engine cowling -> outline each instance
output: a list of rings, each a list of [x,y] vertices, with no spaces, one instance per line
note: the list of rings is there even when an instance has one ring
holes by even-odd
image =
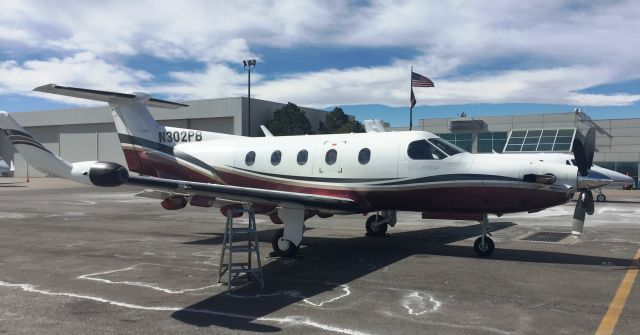
[[[96,162],[89,168],[88,175],[92,184],[103,187],[114,187],[122,185],[128,180],[129,176],[127,168],[119,164],[111,162]]]

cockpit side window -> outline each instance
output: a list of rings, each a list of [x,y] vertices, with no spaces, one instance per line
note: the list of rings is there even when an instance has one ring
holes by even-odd
[[[451,156],[461,153],[466,152],[465,150],[447,141],[440,138],[430,138],[428,141],[437,147],[448,155]]]
[[[430,143],[425,140],[418,140],[410,143],[407,150],[407,153],[410,158],[416,160],[437,160],[442,159],[447,157],[446,155],[436,148]]]

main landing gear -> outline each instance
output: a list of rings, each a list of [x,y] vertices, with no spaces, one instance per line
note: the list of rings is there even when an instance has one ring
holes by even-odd
[[[482,257],[487,257],[491,255],[495,249],[495,245],[493,241],[489,236],[491,235],[488,229],[489,224],[489,220],[485,214],[483,220],[480,221],[480,225],[482,230],[482,235],[476,239],[474,244],[474,248],[477,254]]]
[[[365,226],[367,234],[365,235],[369,236],[378,237],[385,236],[389,226],[394,227],[397,221],[396,214],[396,210],[388,210],[386,211],[382,211],[370,216],[367,220]]]
[[[295,204],[287,204],[281,208],[279,208],[277,214],[280,220],[283,222],[284,228],[277,231],[272,238],[272,242],[273,252],[269,255],[279,257],[292,257],[296,255],[298,251],[303,237],[304,227],[304,219],[305,209]]]
[[[273,235],[272,240],[273,256],[286,257],[292,257],[296,255],[298,251],[299,247],[294,244],[290,241],[284,238],[284,229],[280,229]]]

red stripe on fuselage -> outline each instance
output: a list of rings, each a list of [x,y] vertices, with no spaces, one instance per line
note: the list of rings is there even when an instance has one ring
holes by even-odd
[[[487,186],[450,186],[419,188],[413,185],[398,189],[357,191],[348,189],[336,189],[337,185],[330,189],[285,183],[276,181],[264,180],[268,177],[258,177],[242,172],[216,170],[218,176],[224,184],[245,187],[348,198],[361,203],[364,211],[391,209],[407,211],[423,211],[469,213],[509,213],[538,210],[566,203],[572,197],[569,193],[538,189],[519,188],[507,185],[503,187]],[[137,158],[141,159],[144,167],[152,166],[155,170],[151,173],[131,169],[132,171],[167,178],[209,183],[220,183],[220,181],[177,160],[164,155],[151,152],[138,152]],[[126,155],[135,155],[134,149],[122,148]],[[291,181],[299,184],[301,181]]]

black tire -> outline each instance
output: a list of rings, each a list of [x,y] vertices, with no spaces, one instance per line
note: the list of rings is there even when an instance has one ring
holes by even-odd
[[[298,246],[296,246],[290,241],[286,241],[289,243],[289,247],[285,250],[280,249],[278,242],[284,235],[284,229],[278,229],[272,238],[272,246],[274,255],[281,257],[291,257],[295,256],[298,250]]]
[[[386,219],[382,216],[378,215],[372,215],[367,219],[365,227],[367,232],[367,236],[373,236],[378,237],[385,236],[388,229],[388,224],[381,224],[375,225],[376,221],[382,221]]]
[[[597,195],[596,200],[599,202],[606,202],[606,195],[605,195],[601,193]]]
[[[479,237],[475,240],[474,245],[474,249],[479,256],[483,257],[487,257],[491,255],[494,251],[495,249],[495,245],[491,238],[487,236],[487,237],[484,238],[485,244],[484,246],[481,246],[482,241],[482,237]]]

